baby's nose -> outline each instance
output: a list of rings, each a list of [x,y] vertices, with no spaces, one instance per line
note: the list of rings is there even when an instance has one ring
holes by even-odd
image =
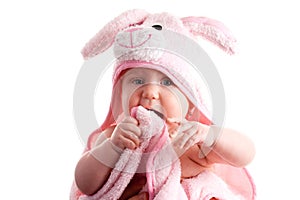
[[[149,99],[150,100],[158,100],[160,95],[159,92],[159,86],[154,84],[147,84],[149,85],[145,85],[143,89],[142,97],[145,98]]]

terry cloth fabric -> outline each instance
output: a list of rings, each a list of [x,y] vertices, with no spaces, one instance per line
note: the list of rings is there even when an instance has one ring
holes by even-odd
[[[159,152],[164,147],[169,144],[169,138],[167,130],[163,120],[152,111],[149,111],[140,106],[140,107],[133,109],[132,114],[139,122],[142,133],[143,140],[140,146],[135,150],[125,149],[106,183],[95,195],[89,196],[84,195],[78,199],[83,200],[110,199],[117,199],[120,197],[132,178],[136,172],[146,173],[147,181],[147,185],[145,188],[149,193],[150,200],[152,199],[160,193],[166,192],[165,185],[172,185],[172,187],[166,187],[173,192],[172,193],[174,197],[179,197],[174,190],[175,182],[179,188],[180,184],[180,164],[178,159],[175,163],[170,162],[167,166],[165,159],[162,167],[158,161],[162,158],[158,158]],[[184,195],[184,190],[176,190]],[[170,196],[170,192],[166,193]]]
[[[180,200],[190,199],[191,200],[208,200],[214,197],[218,199],[230,200],[245,199],[244,197],[234,194],[223,180],[211,171],[206,171],[200,174],[196,178],[184,179],[181,184],[180,179],[181,175],[180,160],[176,158],[175,152],[172,152],[168,132],[163,120],[152,111],[149,111],[140,106],[138,108],[134,108],[132,114],[139,122],[142,133],[143,142],[141,144],[137,149],[133,150],[125,149],[119,160],[116,164],[107,182],[96,194],[91,196],[83,195],[78,199],[83,200],[96,200],[103,199],[116,200],[120,197],[134,175],[136,173],[146,172],[147,183],[143,190],[149,192],[149,200],[163,200],[167,199]]]

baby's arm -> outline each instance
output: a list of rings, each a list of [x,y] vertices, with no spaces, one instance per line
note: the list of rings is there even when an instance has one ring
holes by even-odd
[[[107,180],[112,169],[106,165],[102,163],[93,155],[92,151],[95,150],[103,151],[107,151],[111,152],[112,155],[114,151],[112,148],[108,149],[105,146],[109,145],[109,141],[105,141],[105,138],[111,134],[113,130],[113,127],[110,127],[110,128],[101,133],[99,137],[102,137],[106,144],[101,143],[98,141],[100,144],[96,145],[89,151],[84,154],[83,155],[77,164],[75,171],[75,179],[77,186],[81,192],[82,192],[87,195],[91,195],[97,192]],[[114,158],[117,159],[119,158]]]
[[[141,133],[139,128],[137,126],[138,122],[133,118],[127,117],[120,123],[115,127],[111,127],[102,132],[99,137],[95,144],[90,151],[86,152],[79,161],[76,167],[75,172],[75,180],[78,187],[84,194],[91,195],[95,193],[104,185],[108,178],[115,164],[119,158],[122,150],[126,148],[132,149],[136,148],[139,144],[139,137]]]
[[[235,130],[226,128],[221,129],[215,126],[211,126],[210,128],[211,130],[207,133],[217,136],[215,140],[211,146],[206,146],[205,143],[198,143],[200,149],[201,149],[199,157],[206,160],[207,164],[218,163],[223,163],[238,167],[243,167],[249,164],[253,160],[255,153],[255,148],[254,144],[250,138],[243,134]]]

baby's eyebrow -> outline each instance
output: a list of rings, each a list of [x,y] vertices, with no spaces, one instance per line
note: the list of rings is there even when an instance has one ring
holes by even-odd
[[[125,74],[127,75],[140,76],[144,74],[143,72],[139,71],[129,71]]]
[[[126,77],[128,79],[139,78],[143,78],[144,76],[140,74],[136,73],[129,73],[131,74],[127,74]]]
[[[161,78],[164,79],[168,79],[172,81],[170,77],[169,79],[169,77],[165,75]]]

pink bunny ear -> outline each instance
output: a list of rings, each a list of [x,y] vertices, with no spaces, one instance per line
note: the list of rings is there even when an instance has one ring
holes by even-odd
[[[218,46],[226,52],[230,54],[234,54],[235,53],[234,48],[236,41],[236,40],[232,34],[224,24],[216,20],[204,17],[186,17],[181,19],[185,27],[190,30],[191,33],[196,36],[200,36],[199,35],[212,42]]]
[[[137,24],[141,24],[146,18],[149,14],[145,11],[144,10],[134,9],[135,10],[130,10],[123,13],[107,24],[88,42],[82,50],[81,52],[84,58],[87,59],[105,51],[107,49],[113,44],[116,34],[120,31],[128,27],[133,26]]]

